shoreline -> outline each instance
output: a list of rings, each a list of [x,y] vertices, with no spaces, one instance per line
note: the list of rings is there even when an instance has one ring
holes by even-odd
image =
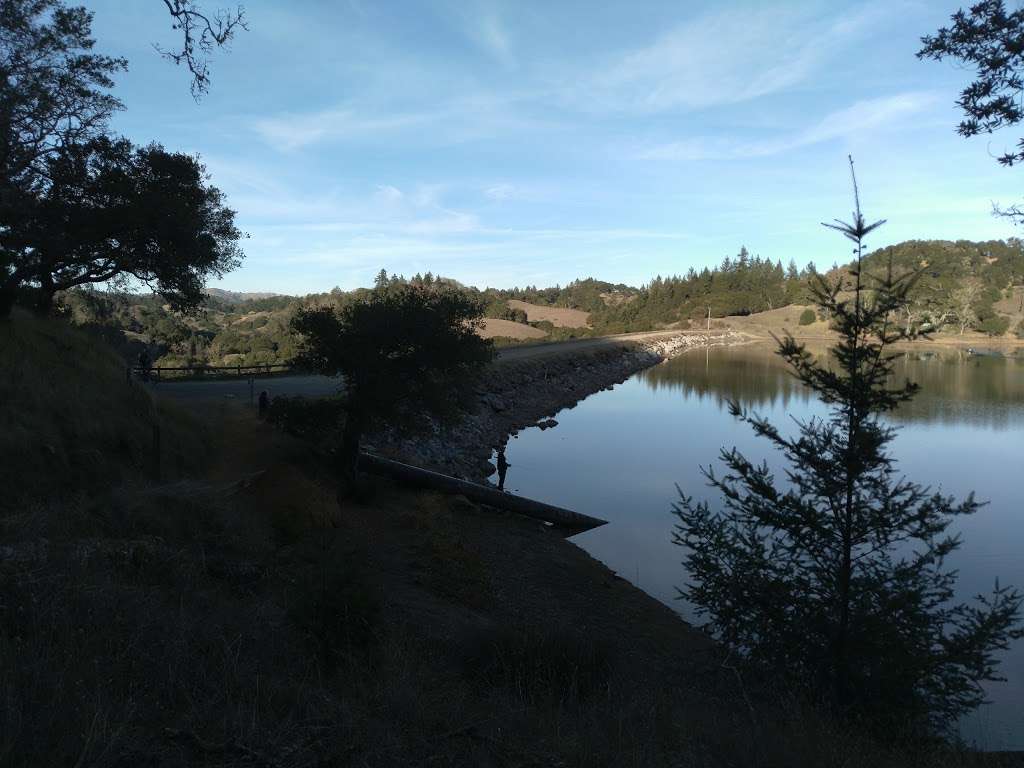
[[[413,462],[419,466],[482,484],[496,471],[490,456],[520,430],[536,426],[545,429],[558,425],[552,417],[566,408],[571,408],[592,394],[611,388],[640,371],[655,366],[688,350],[752,343],[748,335],[729,330],[713,334],[686,332],[659,335],[655,338],[612,340],[599,347],[564,348],[554,352],[547,350],[534,356],[499,359],[489,368],[476,388],[477,402],[475,411],[456,424],[446,427],[436,427],[432,435],[396,439],[389,435],[374,435],[365,446],[387,457]]]
[[[921,338],[896,342],[891,346],[895,349],[906,350],[923,347],[945,349],[981,349],[1024,350],[1024,339],[1017,339],[1001,337],[980,337],[962,338],[958,336],[926,339]],[[831,343],[836,341],[837,337],[833,334],[817,334],[815,335],[794,335],[795,340],[802,343],[809,342]],[[763,336],[750,332],[746,333],[752,343],[772,343],[775,341],[769,336]]]
[[[589,396],[623,382],[641,370],[651,368],[688,350],[741,345],[775,346],[773,337],[751,331],[728,328],[697,332],[690,330],[649,332],[570,343],[561,342],[514,347],[515,353],[498,356],[476,387],[476,409],[454,425],[435,425],[431,434],[403,437],[388,433],[374,435],[366,441],[366,448],[384,456],[485,485],[496,470],[491,456],[521,430],[536,426],[544,430],[558,425],[553,417],[563,409],[571,408]],[[904,340],[892,346],[902,352],[918,350],[980,351],[985,354],[1015,358],[1024,347],[1024,339],[954,338]],[[797,342],[813,344],[835,342],[834,335],[795,335]]]

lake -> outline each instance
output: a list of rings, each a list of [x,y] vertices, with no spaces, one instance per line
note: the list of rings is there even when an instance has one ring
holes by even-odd
[[[825,413],[825,407],[808,393],[767,345],[694,350],[639,374],[610,390],[599,392],[557,415],[558,427],[549,430],[527,429],[507,444],[507,490],[609,520],[608,526],[574,537],[573,541],[627,579],[692,620],[688,606],[675,599],[677,585],[683,584],[682,551],[671,543],[671,504],[678,498],[676,483],[686,494],[716,502],[699,469],[717,460],[719,448],[737,446],[749,459],[780,469],[779,457],[727,412],[730,398],[780,424]],[[995,580],[1024,588],[1024,507],[1021,503],[1024,424],[1024,359],[969,355],[964,351],[926,349],[901,353],[896,374],[921,384],[921,394],[890,417],[900,430],[890,450],[909,479],[961,497],[972,490],[989,504],[976,515],[955,523],[965,542],[949,563],[960,571],[958,595],[963,598],[990,591]],[[1001,672],[1009,681],[986,686],[992,702],[967,718],[961,730],[966,739],[985,749],[1024,749],[1024,641],[1019,641],[1003,657]]]

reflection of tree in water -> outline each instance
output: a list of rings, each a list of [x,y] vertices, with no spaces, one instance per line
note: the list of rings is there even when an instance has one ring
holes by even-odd
[[[893,414],[896,421],[948,424],[967,423],[983,426],[1003,427],[1024,422],[1024,357],[974,356],[961,350],[911,350],[901,354],[894,373],[900,380],[908,378],[921,386],[921,394]],[[688,397],[709,398],[722,408],[733,398],[749,408],[788,406],[793,397],[806,404],[810,396],[772,351],[765,348],[746,347],[692,352],[640,373],[640,377],[652,389],[679,389]]]
[[[717,349],[692,352],[641,372],[641,378],[653,389],[680,389],[687,397],[708,398],[724,409],[728,400],[737,400],[746,407],[775,406],[779,401],[785,408],[794,397],[805,403],[810,395],[771,352],[762,348],[745,348],[740,349]]]

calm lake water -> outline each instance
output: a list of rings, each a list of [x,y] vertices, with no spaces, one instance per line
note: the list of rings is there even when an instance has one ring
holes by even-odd
[[[717,460],[719,448],[737,446],[749,458],[779,469],[778,456],[726,411],[731,398],[781,424],[825,413],[825,408],[796,381],[769,348],[748,346],[694,351],[636,375],[610,391],[602,391],[556,416],[559,425],[552,430],[527,429],[508,443],[506,489],[609,520],[610,524],[572,539],[623,577],[693,619],[686,605],[675,599],[675,588],[685,581],[680,549],[670,544],[671,505],[678,497],[676,484],[690,495],[716,502],[699,469]],[[976,515],[956,523],[965,543],[950,565],[960,570],[959,595],[964,598],[990,590],[996,580],[1024,588],[1024,505],[1020,500],[1024,482],[1024,358],[977,357],[958,351],[912,352],[901,355],[896,373],[920,384],[923,391],[892,417],[901,430],[891,449],[906,477],[960,497],[971,491],[990,503]],[[1003,656],[1001,671],[1008,681],[987,686],[991,703],[966,719],[962,731],[965,738],[986,749],[1024,749],[1024,640]]]

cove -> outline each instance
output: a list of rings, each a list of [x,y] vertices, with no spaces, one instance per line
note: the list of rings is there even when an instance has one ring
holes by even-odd
[[[753,461],[766,460],[775,471],[782,467],[770,447],[727,413],[729,398],[783,426],[827,411],[791,375],[770,347],[761,345],[694,350],[635,375],[610,390],[599,392],[556,415],[558,426],[549,430],[527,429],[507,442],[507,490],[609,520],[610,524],[572,540],[628,580],[679,611],[690,622],[701,623],[686,604],[676,598],[676,587],[683,584],[682,552],[670,540],[674,518],[669,509],[678,496],[676,485],[689,495],[718,502],[700,472],[700,466],[716,465],[720,448],[737,447]],[[890,418],[900,431],[891,447],[900,471],[912,480],[961,497],[973,490],[987,505],[976,515],[955,524],[964,539],[963,548],[950,559],[950,566],[959,570],[958,598],[965,599],[990,590],[995,580],[1024,588],[1024,506],[1020,502],[1024,437],[1024,358],[970,355],[966,351],[911,347],[900,355],[895,374],[921,384],[921,393]],[[983,749],[1024,749],[1024,642],[1018,641],[1002,656],[1001,672],[1009,681],[986,687],[991,702],[967,718],[962,727],[963,738]]]

